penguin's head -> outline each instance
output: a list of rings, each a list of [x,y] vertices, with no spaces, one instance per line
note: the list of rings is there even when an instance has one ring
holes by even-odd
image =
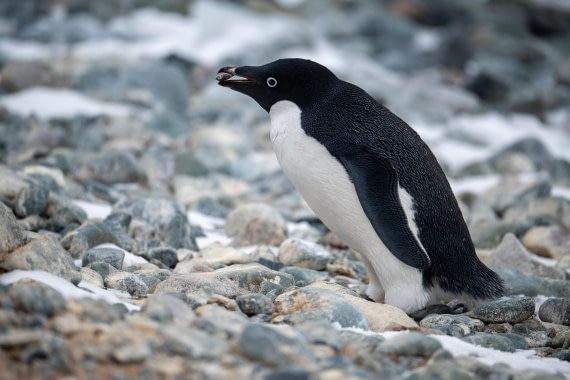
[[[251,97],[263,108],[268,112],[275,103],[283,100],[287,100],[292,102],[302,109],[321,97],[339,80],[328,68],[309,60],[293,58],[295,59],[282,59],[260,66],[246,66],[236,67],[230,66],[224,67],[219,70],[216,78],[220,85],[245,94]]]

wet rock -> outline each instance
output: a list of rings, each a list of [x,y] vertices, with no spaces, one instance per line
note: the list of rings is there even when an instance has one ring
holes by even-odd
[[[279,261],[288,266],[294,266],[317,270],[321,270],[325,269],[327,264],[331,259],[331,255],[320,246],[316,244],[293,239],[288,239],[282,243],[279,249]]]
[[[356,327],[368,329],[368,324],[362,313],[354,306],[340,296],[330,291],[322,289],[305,287],[297,290],[281,294],[276,298],[274,303],[276,311],[279,315],[284,316],[284,320],[289,323],[295,324],[309,320],[324,320],[334,323],[338,323],[344,327]]]
[[[526,232],[522,240],[522,242],[527,249],[538,255],[545,257],[559,260],[570,255],[570,231],[567,229],[556,225],[551,226],[538,226],[533,228]]]
[[[123,250],[115,248],[110,248],[107,247],[103,248],[94,248],[83,252],[81,256],[82,264],[84,267],[92,263],[100,261],[105,262],[111,265],[118,270],[122,269],[125,254]]]
[[[9,271],[18,269],[27,270],[43,270],[65,279],[77,285],[81,280],[81,276],[74,264],[71,258],[53,235],[48,234],[39,237],[33,240],[29,243],[15,250],[2,260],[0,262],[0,268]]]
[[[237,345],[238,349],[242,355],[252,360],[258,361],[270,366],[284,366],[297,365],[305,363],[312,357],[311,352],[308,350],[306,341],[295,336],[290,336],[283,332],[283,328],[273,327],[261,324],[248,324],[238,338]]]
[[[545,301],[539,308],[539,316],[541,320],[546,322],[550,322],[563,325],[570,326],[570,298],[550,298]]]
[[[534,299],[530,297],[518,298],[502,299],[482,304],[472,309],[468,314],[470,317],[489,323],[510,323],[512,324],[521,322],[530,318],[534,315],[535,307]]]
[[[12,284],[9,289],[8,294],[14,303],[16,310],[20,310],[29,313],[36,313],[50,317],[63,312],[66,308],[66,301],[60,293],[51,287],[39,282],[27,279],[22,279]]]
[[[284,219],[279,212],[267,205],[263,204],[248,204],[239,207],[230,212],[227,218],[225,227],[227,235],[234,238],[232,245],[237,246],[246,246],[258,244],[263,244],[277,246],[281,244],[285,239],[287,234],[287,227]]]
[[[515,352],[516,348],[512,341],[508,338],[504,336],[495,334],[478,333],[478,334],[462,338],[463,341],[476,345],[494,349],[507,352]]]
[[[521,295],[532,296],[543,295],[547,297],[570,297],[570,289],[567,281],[540,278],[527,276],[520,272],[509,269],[505,269],[496,271],[503,280],[510,295]]]
[[[132,273],[119,271],[107,275],[104,279],[105,286],[109,288],[128,292],[130,294],[135,297],[143,296],[148,294],[149,290],[146,284],[136,275]]]
[[[262,314],[269,314],[273,313],[274,309],[273,302],[270,298],[262,294],[251,294],[247,295],[239,295],[236,299],[237,304],[242,312],[249,316],[253,315]]]
[[[461,337],[472,334],[476,332],[482,332],[486,325],[480,320],[471,318],[465,315],[457,315],[443,314],[439,315],[435,314],[431,314],[422,319],[419,323],[420,326],[442,331],[444,334],[459,337]]]
[[[46,209],[48,201],[49,190],[43,187],[37,186],[31,186],[22,189],[18,194],[14,202],[14,210],[17,216],[21,218],[31,215],[39,215]]]
[[[119,241],[103,222],[89,222],[84,224],[75,230],[65,235],[61,240],[61,244],[69,253],[73,258],[79,258],[82,253],[98,245],[105,243],[110,243],[118,245]]]
[[[507,269],[513,269],[530,276],[546,277],[561,280],[566,278],[563,271],[555,267],[545,265],[532,258],[533,257],[512,233],[505,235],[500,245],[485,262],[492,270]]]
[[[26,243],[26,238],[23,230],[18,223],[14,215],[10,209],[2,203],[0,201],[0,254],[8,252],[10,252]],[[2,256],[0,255],[0,261],[2,260]]]

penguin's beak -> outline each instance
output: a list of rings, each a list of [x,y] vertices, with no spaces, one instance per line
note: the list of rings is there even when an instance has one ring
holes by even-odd
[[[239,68],[234,66],[227,66],[220,69],[217,74],[216,77],[218,84],[224,87],[233,88],[236,84],[241,83],[250,83],[257,82],[256,80],[250,77],[239,75]]]

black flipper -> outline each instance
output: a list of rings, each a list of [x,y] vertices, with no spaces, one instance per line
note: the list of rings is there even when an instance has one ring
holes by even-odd
[[[406,215],[399,198],[398,191],[398,175],[387,159],[382,158],[375,154],[363,150],[357,153],[337,157],[345,168],[355,186],[358,197],[365,213],[379,237],[390,251],[401,261],[420,270],[430,267],[430,258],[418,242],[409,227]]]

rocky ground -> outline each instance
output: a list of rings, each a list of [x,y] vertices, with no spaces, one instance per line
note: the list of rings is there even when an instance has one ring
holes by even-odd
[[[460,5],[446,0],[365,2],[275,2],[213,5],[161,2],[162,11],[141,9],[145,1],[101,5],[97,2],[70,1],[63,15],[58,7],[46,18],[44,2],[26,8],[0,4],[7,17],[0,27],[0,379],[231,379],[570,379],[570,134],[570,45],[570,10],[562,1],[494,1]],[[504,279],[509,296],[469,309],[459,301],[434,306],[413,314],[365,300],[368,278],[361,259],[318,221],[280,171],[268,143],[268,116],[247,98],[215,86],[215,69],[230,63],[261,62],[308,49],[329,62],[346,78],[362,85],[415,126],[437,154],[452,183],[481,259]],[[168,39],[170,49],[156,49],[161,30],[191,38],[184,25],[208,27],[210,18],[228,10],[235,19],[267,26],[268,43],[248,39],[247,30],[234,42],[246,41],[259,49],[232,51],[210,61],[201,60],[219,40],[187,52]],[[282,24],[300,31],[274,39],[273,26]]]

